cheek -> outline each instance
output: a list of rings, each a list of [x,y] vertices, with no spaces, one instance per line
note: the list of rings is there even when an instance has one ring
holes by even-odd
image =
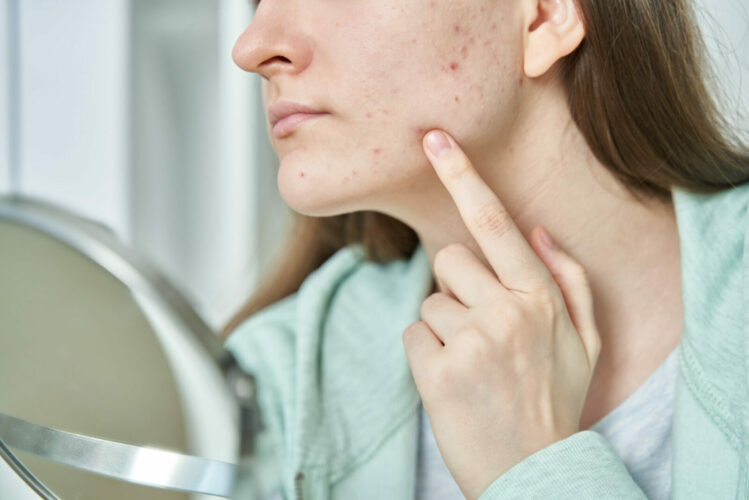
[[[352,144],[369,159],[383,164],[406,159],[424,159],[421,144],[424,133],[433,128],[443,128],[462,137],[490,132],[506,99],[505,88],[511,78],[509,68],[509,39],[502,40],[502,19],[486,20],[485,6],[468,7],[456,15],[441,15],[439,21],[429,21],[422,12],[419,18],[426,20],[406,26],[391,19],[369,17],[354,26],[341,47],[346,47],[335,66],[345,69],[341,100],[346,109],[348,129],[343,133],[355,136]],[[443,23],[445,18],[462,20]]]

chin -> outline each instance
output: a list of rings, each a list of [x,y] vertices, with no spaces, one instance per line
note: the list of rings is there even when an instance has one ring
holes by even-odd
[[[329,164],[317,169],[310,161],[304,162],[304,166],[292,164],[282,161],[277,176],[277,187],[282,198],[289,208],[300,214],[315,217],[324,217],[333,216],[360,210],[361,197],[359,193],[352,192],[353,185],[351,181],[343,183],[338,176],[331,176]]]

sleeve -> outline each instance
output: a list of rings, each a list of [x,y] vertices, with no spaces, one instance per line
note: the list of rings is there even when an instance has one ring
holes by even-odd
[[[492,483],[480,496],[478,500],[543,499],[605,499],[647,500],[647,496],[634,480],[614,448],[600,433],[585,429],[538,451],[509,469]]]
[[[242,460],[239,465],[234,487],[231,496],[232,500],[283,500],[282,477],[280,473],[280,457],[278,456],[276,443],[269,431],[265,429],[256,434],[253,455]]]
[[[243,458],[239,465],[231,498],[235,500],[280,500],[289,497],[288,485],[284,483],[284,472],[288,410],[286,402],[291,400],[294,387],[295,317],[295,303],[293,295],[259,312],[242,324],[227,340],[224,345],[234,356],[241,369],[253,377],[256,407],[259,423],[253,439],[253,450],[251,456]]]
[[[253,376],[257,417],[259,424],[253,436],[252,454],[240,461],[231,498],[235,500],[280,500],[285,498],[283,485],[284,441],[285,424],[283,402],[283,382],[279,380],[285,370],[276,363],[269,361],[278,352],[252,340],[249,336],[242,338],[236,336],[232,345],[227,343],[243,370]],[[277,331],[265,330],[270,339]]]

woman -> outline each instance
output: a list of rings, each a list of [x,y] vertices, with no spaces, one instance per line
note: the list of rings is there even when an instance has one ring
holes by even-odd
[[[745,498],[749,493],[747,339],[742,298],[749,285],[742,272],[749,192],[749,152],[730,133],[711,100],[703,80],[704,51],[686,0],[597,2],[590,0],[386,0],[322,1],[265,0],[234,47],[233,58],[241,68],[261,75],[272,144],[280,159],[277,186],[298,220],[276,269],[224,330],[228,347],[255,378],[262,422],[251,475],[240,497],[353,498]]]

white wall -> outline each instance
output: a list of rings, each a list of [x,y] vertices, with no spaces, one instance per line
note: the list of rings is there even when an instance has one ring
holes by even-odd
[[[13,37],[11,31],[12,27],[11,23],[10,0],[0,0],[0,193],[9,191],[11,187],[10,142],[10,120],[11,114],[10,101],[11,83],[10,79],[12,74],[10,54],[13,49]]]
[[[287,211],[276,191],[275,171],[265,131],[262,105],[259,101],[258,77],[244,72],[232,62],[231,53],[234,41],[251,20],[251,11],[247,0],[133,0],[133,144],[131,216],[133,227],[133,244],[162,269],[178,285],[208,322],[217,330],[239,306],[255,286],[258,270],[265,266]]]
[[[217,287],[207,295],[211,309],[216,312],[213,319],[216,324],[227,321],[250,294],[264,268],[270,265],[281,243],[280,239],[290,219],[290,212],[278,192],[276,178],[278,159],[271,147],[265,125],[265,111],[260,92],[260,76],[249,74],[237,66],[230,56],[234,43],[250,22],[252,14],[251,0],[222,0],[220,4],[220,23],[218,53],[219,81],[219,164],[223,166],[222,175],[216,176],[219,184],[216,202],[223,208],[220,231],[225,237],[220,243],[220,252],[213,254],[221,258],[221,264],[210,271],[218,274]]]
[[[40,197],[63,205],[77,212],[93,217],[109,226],[125,240],[129,237],[128,201],[129,197],[128,170],[129,163],[128,114],[128,94],[129,76],[128,41],[129,12],[127,0],[82,0],[63,2],[55,0],[19,1],[20,89],[19,103],[21,115],[19,134],[20,191],[25,194]]]

